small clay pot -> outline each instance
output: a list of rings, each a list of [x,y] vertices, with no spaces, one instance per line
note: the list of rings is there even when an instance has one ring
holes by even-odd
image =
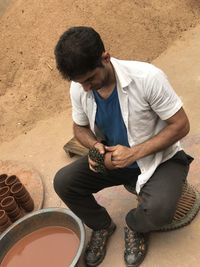
[[[7,212],[7,215],[11,218],[12,218],[18,215],[21,211],[18,205],[14,210]]]
[[[4,224],[0,226],[0,232],[2,232],[6,230],[12,223],[10,220],[8,221]]]
[[[23,217],[23,214],[21,210],[20,213],[14,217],[12,218],[11,219],[12,222],[14,222]]]
[[[20,218],[22,218],[24,214],[23,213],[21,209],[20,209],[14,214],[16,215],[11,216],[9,215],[10,218],[12,222],[14,222]]]
[[[27,191],[23,184],[21,182],[17,182],[13,184],[10,189],[12,195],[13,193],[14,197],[20,197],[24,195],[26,192],[27,194]]]
[[[107,169],[112,170],[117,168],[112,164],[111,156],[112,158],[112,152],[107,152],[104,156],[104,164]]]
[[[10,187],[15,183],[18,182],[20,182],[19,178],[15,175],[10,175],[12,176],[8,176],[5,181],[5,184]]]
[[[8,228],[12,223],[10,219],[6,213],[5,210],[0,210],[0,232],[2,232]]]
[[[0,177],[0,188],[4,186],[5,186],[5,181],[8,176],[7,174],[1,174]]]
[[[0,210],[0,226],[6,224],[8,222],[10,222],[10,219],[5,211],[6,210]]]
[[[4,198],[10,195],[10,188],[7,186],[3,186],[5,187],[1,187],[0,190],[0,201]]]
[[[27,202],[30,198],[31,200],[31,197],[29,193],[27,191],[26,193],[19,197],[17,196],[15,196],[16,201],[20,204],[24,202]]]
[[[9,196],[5,197],[5,198],[1,200],[1,206],[6,212],[10,212],[14,210],[15,210],[18,205],[13,196]]]
[[[33,211],[34,207],[34,203],[31,197],[28,201],[21,203],[21,207],[26,211],[29,212]]]

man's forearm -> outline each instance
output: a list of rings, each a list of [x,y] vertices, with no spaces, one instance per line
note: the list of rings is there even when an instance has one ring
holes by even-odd
[[[163,150],[172,145],[176,142],[178,141],[186,135],[189,131],[189,130],[186,124],[185,130],[184,127],[180,130],[174,127],[174,125],[169,125],[165,128],[158,134],[152,138],[144,142],[133,147],[133,152],[137,158],[138,159]]]
[[[88,148],[94,147],[93,146],[97,140],[96,136],[93,133],[89,127],[90,126],[80,126],[74,123],[73,128],[74,134],[77,140],[84,146]]]

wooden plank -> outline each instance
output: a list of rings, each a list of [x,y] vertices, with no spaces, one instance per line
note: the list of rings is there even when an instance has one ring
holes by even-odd
[[[72,139],[65,144],[63,148],[67,154],[71,157],[75,156],[73,155],[83,156],[88,154],[88,149],[83,146],[79,143],[75,137],[72,138]]]

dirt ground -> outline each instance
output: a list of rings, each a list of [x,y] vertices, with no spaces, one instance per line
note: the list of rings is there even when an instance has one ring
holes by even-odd
[[[48,118],[70,108],[68,91],[69,84],[61,79],[56,69],[53,52],[55,44],[64,30],[71,26],[78,25],[88,25],[94,27],[101,35],[107,48],[114,57],[150,61],[162,53],[175,39],[180,38],[182,33],[200,22],[200,0],[150,0],[106,0],[102,1],[82,0],[61,0],[57,1],[51,0],[34,1],[28,0],[13,0],[2,14],[0,20],[0,32],[1,36],[0,49],[0,142],[9,141],[21,133],[25,134],[34,127],[37,121]],[[8,3],[10,1],[2,0],[0,2]]]

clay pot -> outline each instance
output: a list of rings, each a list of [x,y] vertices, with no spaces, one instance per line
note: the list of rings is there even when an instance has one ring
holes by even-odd
[[[18,215],[21,211],[18,205],[14,210],[7,212],[8,216],[11,218],[12,218]]]
[[[23,217],[24,214],[23,214],[21,210],[20,209],[20,213],[19,213],[14,217],[11,218],[11,221],[14,222]]]
[[[10,219],[4,210],[0,210],[0,232],[2,232],[8,228],[12,223]]]
[[[5,211],[6,210],[0,210],[0,226],[6,223],[8,223],[6,222],[10,220]]]
[[[27,191],[23,184],[21,182],[17,182],[13,184],[10,189],[12,195],[13,193],[14,197],[20,197],[27,193]]]
[[[16,209],[17,206],[18,208],[18,205],[13,196],[8,196],[4,198],[1,200],[1,206],[6,212],[10,212]]]
[[[26,193],[18,197],[19,196],[15,196],[16,201],[20,204],[24,202],[27,202],[31,197],[29,193],[27,191]]]
[[[33,211],[34,207],[34,203],[31,197],[28,201],[21,203],[21,207],[26,211],[29,212]]]
[[[112,152],[107,152],[104,156],[104,164],[107,169],[112,170],[117,168],[112,164],[111,155],[112,157]]]
[[[7,186],[3,186],[5,187],[1,187],[0,190],[0,201],[4,198],[10,195],[10,188]]]
[[[18,182],[20,182],[19,178],[15,175],[10,175],[12,176],[8,176],[5,181],[5,184],[10,187],[15,183]]]
[[[34,208],[34,204],[33,200],[28,191],[25,191],[27,192],[23,195],[19,197],[17,195],[15,198],[18,204],[26,211],[28,211],[28,212],[33,210]]]
[[[8,176],[7,174],[1,174],[0,177],[0,188],[4,186],[5,186],[5,181]]]
[[[20,218],[24,216],[22,215],[24,215],[19,207],[16,208],[16,209],[11,212],[7,212],[8,215],[12,222],[14,222]]]

